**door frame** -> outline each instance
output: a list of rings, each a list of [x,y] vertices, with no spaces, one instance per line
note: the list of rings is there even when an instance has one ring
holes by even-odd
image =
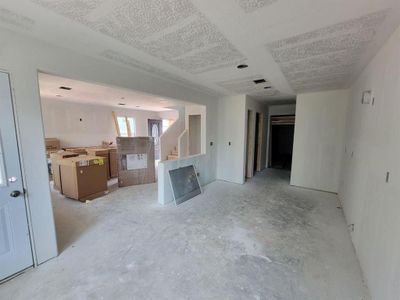
[[[296,117],[296,114],[285,114],[281,115],[273,115],[269,116],[268,125],[269,123],[268,141],[268,151],[267,164],[268,168],[272,168],[272,121],[273,117]],[[294,125],[295,127],[295,124]]]
[[[32,265],[9,276],[1,280],[0,279],[0,284],[8,281],[23,273],[28,269],[38,266],[38,262],[36,253],[35,244],[32,226],[32,219],[30,207],[28,199],[25,173],[24,164],[22,158],[22,151],[20,130],[19,126],[19,122],[17,113],[15,92],[14,87],[14,81],[13,76],[11,72],[0,67],[0,72],[8,75],[9,81],[11,100],[10,98],[11,104],[12,112],[15,131],[17,151],[21,175],[21,180],[23,192],[25,210],[27,221],[28,231],[29,237],[30,249],[32,256]]]

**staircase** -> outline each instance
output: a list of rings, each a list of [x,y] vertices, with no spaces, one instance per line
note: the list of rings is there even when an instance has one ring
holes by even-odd
[[[167,160],[175,160],[179,158],[177,147],[175,146],[173,150],[171,152],[167,157]]]

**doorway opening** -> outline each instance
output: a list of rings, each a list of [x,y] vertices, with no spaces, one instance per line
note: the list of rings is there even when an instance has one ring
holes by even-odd
[[[103,201],[106,205],[119,200],[112,198],[119,188],[144,184],[151,184],[157,181],[157,163],[160,159],[160,138],[163,132],[167,131],[180,116],[175,107],[185,106],[183,102],[159,97],[121,88],[80,81],[43,73],[39,73],[39,81],[44,132],[49,171],[49,177],[59,251],[63,251],[67,247],[92,225],[91,217],[82,212],[82,206],[91,201],[102,201],[102,197],[108,195],[114,201]],[[155,184],[148,188],[157,189]]]
[[[201,134],[202,136],[201,127],[201,115],[189,115],[189,121],[188,119],[189,125],[189,155],[196,155],[201,153],[202,151],[201,146]]]
[[[286,115],[284,116],[271,116],[270,125],[270,153],[268,165],[271,168],[282,169],[287,170],[291,170],[293,150],[294,133],[295,125],[295,115]]]

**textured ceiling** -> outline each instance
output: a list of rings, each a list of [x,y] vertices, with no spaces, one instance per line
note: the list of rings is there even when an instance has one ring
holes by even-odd
[[[261,100],[275,100],[292,98],[297,93],[348,87],[350,83],[377,51],[388,36],[400,23],[400,1],[395,0],[217,0],[11,0],[3,0],[0,4],[0,26],[30,34],[37,38],[80,52],[114,62],[129,68],[137,69],[204,92],[222,95],[245,93]],[[265,78],[270,89],[254,84],[253,79]],[[239,70],[235,66],[242,63],[248,64],[250,68]]]
[[[219,32],[216,26],[209,22],[189,0],[162,1],[158,0],[114,0],[111,4],[105,0],[79,1],[62,0],[31,0],[34,2],[57,13],[86,25],[123,43],[130,45],[186,71],[195,74],[227,66],[232,66],[244,60],[244,56]]]
[[[269,5],[279,0],[237,0],[237,1],[242,9],[247,13],[250,13],[267,5]]]
[[[270,52],[275,60],[280,66],[282,71],[293,89],[297,92],[328,89],[345,88],[348,83],[351,79],[354,67],[362,53],[373,39],[379,27],[385,19],[387,15],[387,11],[382,11],[371,14],[352,20],[336,24],[289,38],[268,44],[267,48]]]

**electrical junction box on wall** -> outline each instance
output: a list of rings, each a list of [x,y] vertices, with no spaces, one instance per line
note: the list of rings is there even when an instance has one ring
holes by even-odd
[[[370,104],[372,100],[372,91],[368,90],[370,91],[364,91],[363,93],[362,100],[362,104]]]

